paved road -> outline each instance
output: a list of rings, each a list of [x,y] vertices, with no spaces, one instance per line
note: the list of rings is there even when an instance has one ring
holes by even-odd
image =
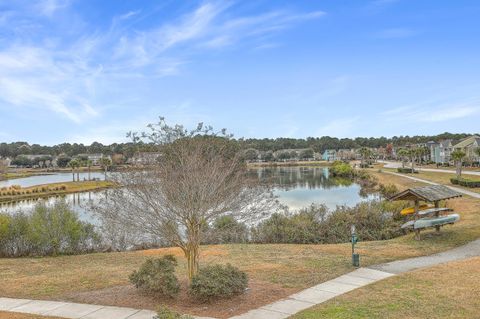
[[[447,187],[453,190],[458,192],[475,198],[479,198],[480,200],[480,193],[478,193],[461,188],[453,186],[441,184],[423,179],[408,175],[387,171],[382,171],[385,173],[399,176],[413,180],[425,183],[432,185],[442,185]]]
[[[416,170],[430,172],[434,172],[445,173],[456,174],[455,170],[439,169],[429,168],[415,167]],[[397,168],[402,167],[402,163],[398,162],[386,161],[381,160],[377,162],[384,163],[385,163],[385,168]],[[480,172],[478,171],[474,171],[462,170],[462,174],[469,175],[473,175],[480,176]],[[406,167],[410,167],[408,164]]]

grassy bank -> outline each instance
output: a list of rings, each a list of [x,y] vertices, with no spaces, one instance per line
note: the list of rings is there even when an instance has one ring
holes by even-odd
[[[82,192],[106,189],[115,186],[111,181],[81,181],[79,182],[73,182],[53,183],[15,189],[11,188],[7,190],[0,190],[0,202],[8,202],[22,200],[26,199],[48,197],[68,194]]]
[[[47,173],[38,172],[34,172],[24,171],[22,172],[9,172],[5,174],[0,174],[0,180],[5,180],[23,178],[38,175],[42,175]]]
[[[463,260],[407,273],[378,282],[345,294],[316,307],[310,309],[292,317],[296,319],[314,319],[321,318],[344,319],[363,318],[367,319],[400,318],[478,318],[478,311],[480,307],[480,277],[477,272],[480,267],[480,257]]]

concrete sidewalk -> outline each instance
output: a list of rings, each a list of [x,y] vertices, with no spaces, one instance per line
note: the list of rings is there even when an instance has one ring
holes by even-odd
[[[19,313],[23,313],[55,317],[77,319],[81,318],[84,319],[151,319],[157,314],[149,310],[144,310],[122,307],[103,306],[97,305],[72,303],[67,302],[32,300],[26,299],[0,298],[0,311],[5,311]],[[205,317],[193,317],[199,319],[213,319]]]
[[[357,270],[307,289],[283,299],[257,309],[252,310],[244,314],[230,318],[233,319],[275,319],[286,318],[295,313],[326,301],[347,292],[394,275],[386,272],[373,269],[363,268]],[[42,301],[23,299],[0,298],[0,311],[5,311],[77,319],[152,319],[156,314],[151,311],[120,307],[115,307],[52,301]],[[202,317],[194,317],[198,319],[213,319]]]
[[[311,307],[353,290],[383,279],[394,276],[394,274],[372,269],[364,268],[359,268],[357,270],[307,289],[293,295],[289,297],[238,316],[233,317],[230,319],[282,319],[287,318],[294,314]]]

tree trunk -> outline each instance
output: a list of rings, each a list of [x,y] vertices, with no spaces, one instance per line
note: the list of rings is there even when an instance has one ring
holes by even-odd
[[[72,169],[72,174],[73,182],[75,182],[75,172],[73,168]]]
[[[187,260],[187,271],[189,284],[190,284],[193,278],[198,272],[199,265],[199,261],[198,246],[192,245],[188,245],[190,246],[185,253]]]
[[[90,182],[91,178],[91,168],[89,165],[88,170],[88,179]]]
[[[107,181],[107,167],[105,167],[104,172],[104,180]]]
[[[79,182],[80,181],[79,176],[79,171],[77,171],[77,181]]]
[[[186,244],[186,248],[184,252],[187,259],[187,270],[189,285],[191,282],[193,277],[198,273],[199,263],[199,254],[200,232],[200,226],[193,223],[187,228],[188,236],[188,241]]]
[[[457,161],[456,166],[456,172],[457,178],[460,178],[461,177],[462,165],[462,161]]]

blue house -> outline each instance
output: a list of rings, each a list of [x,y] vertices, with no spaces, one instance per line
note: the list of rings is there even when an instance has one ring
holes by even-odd
[[[322,159],[326,161],[335,161],[337,158],[337,154],[336,150],[330,149],[329,151],[327,148],[322,155]]]

